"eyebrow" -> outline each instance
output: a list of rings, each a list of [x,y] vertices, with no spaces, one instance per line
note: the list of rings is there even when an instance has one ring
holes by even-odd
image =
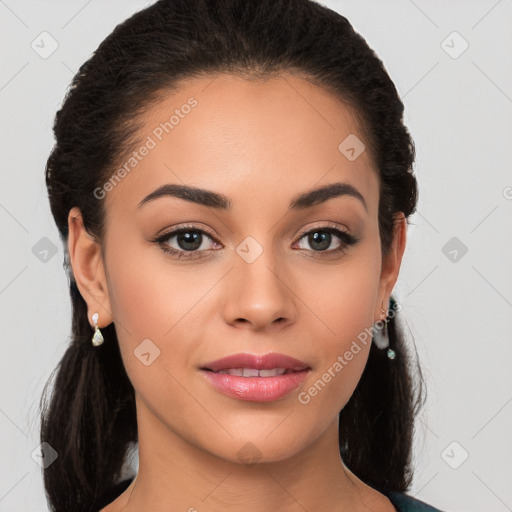
[[[232,203],[228,197],[223,194],[187,185],[171,184],[165,184],[152,192],[141,200],[137,208],[139,208],[146,204],[159,198],[169,196],[178,198],[215,209],[228,211],[232,211]],[[363,196],[355,187],[347,183],[342,182],[338,182],[323,186],[301,194],[292,199],[288,208],[295,211],[300,211],[324,202],[332,198],[343,196],[349,196],[357,198],[363,205],[368,213],[367,205]]]

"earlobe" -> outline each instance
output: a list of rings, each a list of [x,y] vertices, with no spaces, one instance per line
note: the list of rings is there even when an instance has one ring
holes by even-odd
[[[88,307],[88,321],[93,326],[92,316],[96,311],[99,315],[98,326],[103,327],[109,325],[112,321],[112,314],[104,265],[101,253],[101,245],[85,229],[81,212],[78,207],[73,207],[70,211],[68,217],[68,226],[69,230],[68,241],[68,249],[71,268],[79,290]]]

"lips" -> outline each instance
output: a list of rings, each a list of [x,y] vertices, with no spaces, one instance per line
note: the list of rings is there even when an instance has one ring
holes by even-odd
[[[272,353],[261,355],[257,355],[244,353],[240,353],[207,363],[201,368],[204,370],[209,370],[216,373],[222,373],[245,377],[269,377],[303,371],[310,368],[306,363],[292,357],[277,353]]]
[[[297,359],[277,353],[271,353],[263,355],[257,355],[241,353],[232,355],[206,364],[201,368],[201,374],[212,387],[226,396],[240,400],[259,402],[268,402],[283,399],[299,387],[305,380],[311,369],[307,364]]]
[[[284,399],[304,382],[311,369],[307,364],[297,359],[282,354],[274,353],[259,355],[241,353],[232,355],[206,364],[201,368],[201,374],[211,386],[221,393],[235,399],[256,402],[269,402]]]

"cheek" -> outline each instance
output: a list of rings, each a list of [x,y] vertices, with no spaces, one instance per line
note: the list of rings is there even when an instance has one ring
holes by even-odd
[[[111,253],[109,280],[109,293],[114,320],[121,324],[125,331],[120,335],[130,339],[133,344],[141,338],[163,339],[172,335],[174,328],[201,299],[205,293],[208,283],[202,284],[195,279],[191,269],[182,269],[174,263],[167,261],[164,256],[158,254],[159,248],[143,247],[138,252],[132,251],[129,257],[117,258],[115,252]]]
[[[139,380],[140,373],[148,374],[147,369],[141,362],[141,354],[149,352],[155,363],[151,363],[151,368],[164,368],[173,373],[177,372],[181,373],[185,367],[197,364],[197,342],[204,330],[201,325],[205,316],[204,310],[213,298],[209,292],[219,277],[211,271],[199,273],[190,267],[182,268],[157,253],[157,248],[145,248],[137,252],[131,251],[130,257],[116,258],[115,250],[110,252],[109,271],[109,294],[114,321],[121,352],[127,373],[134,384]],[[141,384],[145,387],[151,383],[145,380]]]
[[[311,409],[311,414],[321,413],[321,409],[326,408],[337,414],[346,404],[357,385],[366,364],[371,346],[374,309],[378,294],[379,274],[379,259],[359,255],[337,268],[336,272],[327,269],[315,273],[315,277],[301,293],[305,303],[314,305],[308,321],[311,337],[315,339],[317,363],[314,377],[308,382],[299,398],[300,404]]]
[[[310,314],[305,308],[304,315],[308,320],[309,326],[316,322],[318,326],[318,333],[332,340],[327,346],[333,344],[333,348],[342,349],[344,344],[350,345],[350,341],[366,328],[371,328],[374,322],[374,310],[378,296],[380,263],[379,259],[371,256],[365,257],[364,252],[353,253],[347,257],[340,265],[331,268],[318,266],[314,272],[301,272],[300,289],[297,294],[310,309]]]
[[[188,318],[187,313],[199,299],[182,273],[166,271],[155,265],[154,261],[145,265],[143,259],[132,258],[121,261],[111,273],[111,281],[109,290],[121,355],[127,375],[145,407],[151,407],[153,414],[158,416],[167,410],[179,410],[191,417],[197,413],[187,394],[182,391],[179,382],[184,382],[183,373],[191,362],[193,351],[191,351],[192,338],[183,335],[183,330]]]
[[[297,399],[300,405],[307,409],[309,417],[321,419],[326,425],[336,417],[349,400],[358,384],[366,364],[371,346],[371,325],[367,327],[367,320],[373,309],[364,299],[365,295],[361,293],[357,299],[347,301],[343,299],[338,301],[338,308],[332,311],[332,316],[326,316],[334,333],[315,338],[318,349],[317,361],[312,373],[299,393]]]

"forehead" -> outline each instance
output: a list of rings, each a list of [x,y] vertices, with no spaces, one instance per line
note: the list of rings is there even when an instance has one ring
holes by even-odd
[[[236,199],[237,194],[243,200],[268,198],[272,189],[286,194],[285,200],[299,192],[332,182],[345,181],[355,186],[371,204],[378,198],[378,183],[374,165],[354,110],[328,91],[294,75],[284,74],[264,80],[253,80],[222,74],[184,80],[177,89],[160,93],[158,100],[149,106],[139,120],[143,124],[137,135],[140,143],[133,148],[137,155],[126,155],[115,169],[125,168],[124,176],[106,196],[107,208],[116,207],[120,202],[115,199],[123,197],[122,204],[133,210],[144,196],[165,183],[189,184],[218,191]],[[349,158],[352,153],[346,153],[347,146],[355,147],[357,158]]]

